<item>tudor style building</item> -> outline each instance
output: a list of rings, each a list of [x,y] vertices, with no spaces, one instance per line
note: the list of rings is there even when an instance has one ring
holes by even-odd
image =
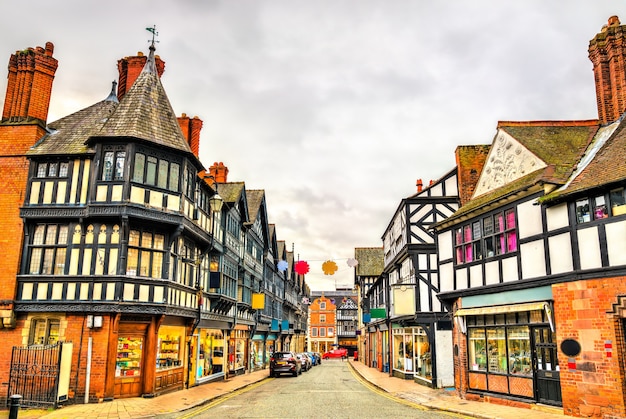
[[[122,397],[152,396],[242,372],[249,367],[252,337],[258,314],[251,301],[253,292],[263,292],[259,284],[266,276],[269,231],[264,200],[250,215],[245,187],[227,182],[227,169],[220,163],[211,167],[208,175],[198,158],[201,119],[175,116],[159,77],[165,67],[151,44],[149,56],[126,57],[118,62],[120,85],[105,100],[46,125],[52,81],[57,64],[51,42],[46,47],[19,51],[10,60],[6,99],[0,126],[1,172],[3,214],[0,223],[3,229],[1,307],[3,345],[0,370],[5,396],[13,384],[11,349],[24,346],[33,351],[61,342],[69,358],[65,397],[86,402]]]
[[[625,417],[625,356],[624,323],[626,294],[625,279],[626,220],[624,214],[626,180],[624,114],[626,110],[625,58],[623,43],[626,28],[615,15],[589,45],[589,56],[594,66],[599,119],[587,121],[500,122],[477,186],[471,199],[453,215],[436,226],[439,258],[440,298],[454,313],[455,325],[453,334],[456,388],[467,398],[498,398],[513,402],[544,403],[562,408],[565,414],[588,417]]]

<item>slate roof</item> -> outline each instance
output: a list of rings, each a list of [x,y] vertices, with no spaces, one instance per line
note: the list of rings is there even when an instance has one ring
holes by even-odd
[[[606,142],[598,151],[586,167],[565,187],[545,196],[541,202],[548,202],[554,200],[583,191],[626,180],[626,129],[624,129],[626,121],[622,120],[619,125]]]
[[[91,145],[95,139],[104,137],[133,138],[183,152],[194,156],[181,130],[174,112],[157,73],[154,58],[154,47],[151,45],[149,56],[145,66],[133,85],[120,102],[112,95],[103,101],[49,124],[50,133],[37,142],[27,154],[32,155],[74,155],[94,152]],[[201,165],[196,157],[196,164]]]
[[[47,127],[49,133],[45,135],[36,143],[31,148],[26,154],[30,156],[43,155],[71,155],[92,154],[96,151],[87,143],[87,139],[94,135],[98,134],[104,124],[117,108],[119,104],[116,98],[113,101],[110,95],[107,99],[51,123]]]
[[[357,259],[358,263],[356,267],[356,275],[361,276],[370,276],[375,277],[380,275],[384,269],[384,255],[382,247],[369,247],[365,248],[355,248],[355,258]]]
[[[260,209],[263,199],[265,191],[263,190],[252,190],[246,189],[246,195],[248,206],[248,218],[250,223],[254,223],[254,222],[259,214]]]
[[[240,198],[244,190],[245,186],[245,182],[228,182],[224,183],[216,183],[217,187],[217,192],[223,199],[227,203],[232,204],[237,202]]]
[[[543,168],[539,169],[485,194],[473,198],[447,219],[435,225],[445,225],[475,210],[497,201],[527,190],[535,191],[547,184],[561,185],[565,184],[599,129],[598,121],[538,121],[536,122],[500,122],[498,128],[506,132],[548,165]]]

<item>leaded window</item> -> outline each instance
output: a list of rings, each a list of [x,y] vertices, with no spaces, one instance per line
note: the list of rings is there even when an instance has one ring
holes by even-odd
[[[31,245],[29,266],[28,273],[34,275],[61,275],[65,273],[65,269],[68,239],[68,225],[46,224],[37,224],[35,228]]]

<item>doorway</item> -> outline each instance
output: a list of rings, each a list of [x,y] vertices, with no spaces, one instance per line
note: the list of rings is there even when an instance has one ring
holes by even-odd
[[[562,397],[560,383],[560,373],[557,355],[556,334],[548,327],[531,327],[533,374],[534,378],[535,398],[537,402],[558,406],[562,406]]]

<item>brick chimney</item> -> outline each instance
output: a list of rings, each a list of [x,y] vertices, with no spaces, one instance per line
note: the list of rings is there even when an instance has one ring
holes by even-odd
[[[6,95],[2,117],[2,122],[23,122],[37,120],[46,125],[53,81],[59,63],[53,56],[54,46],[51,42],[47,42],[45,48],[39,47],[26,49],[22,51],[18,51],[10,57],[8,68],[7,87]]]
[[[423,184],[422,179],[417,179],[416,184],[417,189],[417,193],[418,193],[422,192],[423,188]]]
[[[228,168],[221,162],[215,162],[209,169],[209,174],[214,177],[215,181],[218,183],[227,183]]]
[[[203,125],[203,121],[196,116],[190,118],[184,113],[179,117],[177,118],[179,125],[193,153],[197,157],[199,157],[200,137],[200,132]]]
[[[459,195],[462,206],[472,198],[481,174],[481,172],[487,158],[490,149],[490,145],[474,145],[470,146],[458,146],[455,151],[456,159]]]
[[[19,268],[24,230],[19,211],[24,202],[29,169],[29,161],[25,155],[26,151],[45,134],[46,125],[54,76],[59,63],[53,56],[54,45],[48,41],[45,47],[28,48],[11,55],[9,59],[6,94],[0,126],[0,199],[0,230],[2,234],[0,241],[0,252],[3,256],[0,265],[0,321],[5,327],[14,327],[13,302],[15,298],[16,282]]]
[[[137,56],[128,57],[118,60],[118,66],[119,78],[118,91],[117,96],[120,101],[126,93],[131,87],[143,69],[148,58],[142,52],[138,52]],[[155,56],[155,61],[159,77],[161,77],[164,72],[165,66],[165,62],[161,60],[159,56]]]
[[[608,124],[617,120],[626,110],[626,44],[624,40],[626,33],[625,26],[621,25],[618,16],[611,16],[601,31],[590,42],[588,51],[593,67],[597,99],[598,115],[601,124]]]

